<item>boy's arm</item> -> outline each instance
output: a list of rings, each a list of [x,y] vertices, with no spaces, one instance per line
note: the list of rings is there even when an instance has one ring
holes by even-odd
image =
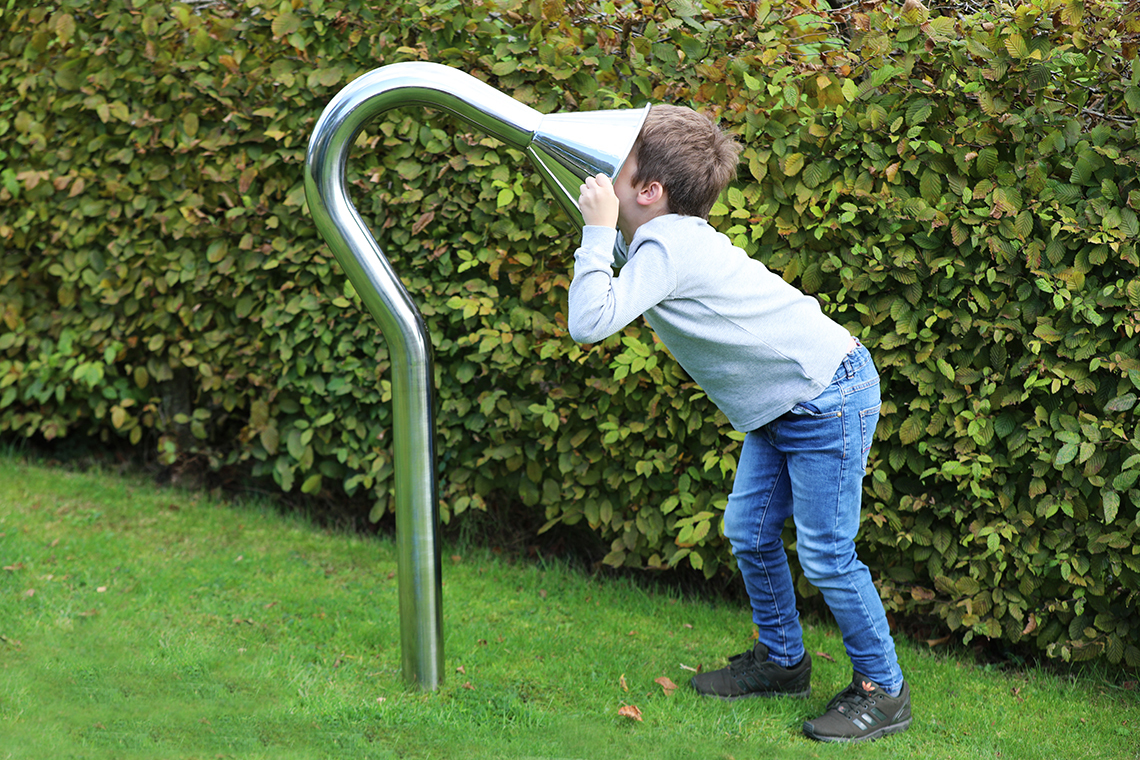
[[[587,343],[596,342],[620,330],[650,308],[664,300],[674,288],[672,270],[667,264],[664,250],[652,240],[640,247],[637,256],[632,256],[622,269],[620,276],[615,276],[613,270],[616,229],[597,226],[588,226],[583,229],[582,246],[575,252],[575,273],[569,289],[568,324],[570,335],[576,342]]]
[[[587,178],[581,186],[581,193],[579,203],[583,216],[584,226],[614,227],[616,223],[619,204],[611,183],[605,175],[599,175],[595,178]],[[614,263],[619,267],[624,266],[628,259],[628,243],[620,233],[615,238],[615,243],[612,249]]]

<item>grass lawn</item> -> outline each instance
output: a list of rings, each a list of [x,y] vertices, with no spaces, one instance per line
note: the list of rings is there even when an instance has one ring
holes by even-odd
[[[820,745],[803,737],[799,728],[851,679],[840,638],[831,622],[808,621],[805,634],[815,667],[811,699],[726,702],[698,698],[687,686],[692,667],[720,668],[724,657],[750,647],[750,612],[733,604],[700,602],[647,584],[593,577],[555,563],[512,562],[483,549],[447,547],[444,562],[445,685],[433,694],[407,690],[401,678],[394,545],[386,540],[327,531],[263,505],[234,506],[130,477],[53,469],[0,454],[0,759],[127,758],[764,758],[1057,758],[1140,759],[1140,692],[1113,684],[1124,680],[1094,670],[1079,678],[1034,669],[1012,673],[991,671],[922,644],[899,640],[901,662],[912,687],[915,722],[907,733],[864,745]],[[641,722],[618,715],[626,704],[640,709]],[[669,694],[656,680],[663,676],[681,687]]]

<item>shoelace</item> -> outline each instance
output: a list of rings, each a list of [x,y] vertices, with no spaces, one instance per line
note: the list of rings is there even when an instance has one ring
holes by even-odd
[[[745,671],[751,668],[754,663],[754,654],[752,650],[749,650],[740,654],[730,657],[729,662],[730,672],[734,675]]]
[[[850,719],[854,720],[877,704],[874,697],[852,686],[836,697],[831,707]]]

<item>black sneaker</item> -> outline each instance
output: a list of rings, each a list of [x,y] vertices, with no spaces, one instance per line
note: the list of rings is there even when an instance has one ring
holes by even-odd
[[[728,666],[719,670],[698,674],[691,679],[691,685],[699,694],[730,700],[752,697],[788,696],[798,698],[810,697],[811,658],[806,652],[799,664],[789,669],[768,661],[768,649],[764,644],[757,642],[752,649],[730,658]]]
[[[824,714],[819,719],[803,723],[803,733],[810,738],[826,742],[839,742],[873,740],[887,735],[905,731],[912,722],[909,688],[905,681],[898,696],[892,697],[875,683],[856,672],[852,684],[829,702]]]

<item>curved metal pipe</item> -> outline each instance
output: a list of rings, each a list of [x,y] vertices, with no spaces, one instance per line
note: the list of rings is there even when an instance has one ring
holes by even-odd
[[[544,115],[462,71],[434,63],[412,62],[383,66],[356,79],[335,96],[319,118],[308,147],[304,178],[307,203],[315,224],[382,331],[390,348],[393,408],[394,465],[402,661],[405,678],[428,690],[441,684],[443,667],[438,491],[435,462],[432,361],[429,337],[422,317],[349,198],[345,180],[348,155],[359,131],[374,117],[394,107],[417,105],[448,111],[516,149],[524,149],[574,224],[582,225],[575,199],[581,178],[602,171],[615,178],[631,148],[649,109]]]
[[[430,340],[421,315],[349,198],[345,179],[348,154],[359,132],[367,122],[389,109],[416,104],[448,111],[514,147],[525,148],[541,120],[540,113],[467,74],[445,66],[427,63],[406,63],[382,67],[355,80],[334,98],[317,121],[307,152],[305,187],[309,209],[319,230],[370,313],[377,320],[390,348],[394,414],[393,435],[402,664],[406,679],[426,689],[436,689],[443,679],[441,551],[437,541],[438,485],[435,469],[433,378]]]

